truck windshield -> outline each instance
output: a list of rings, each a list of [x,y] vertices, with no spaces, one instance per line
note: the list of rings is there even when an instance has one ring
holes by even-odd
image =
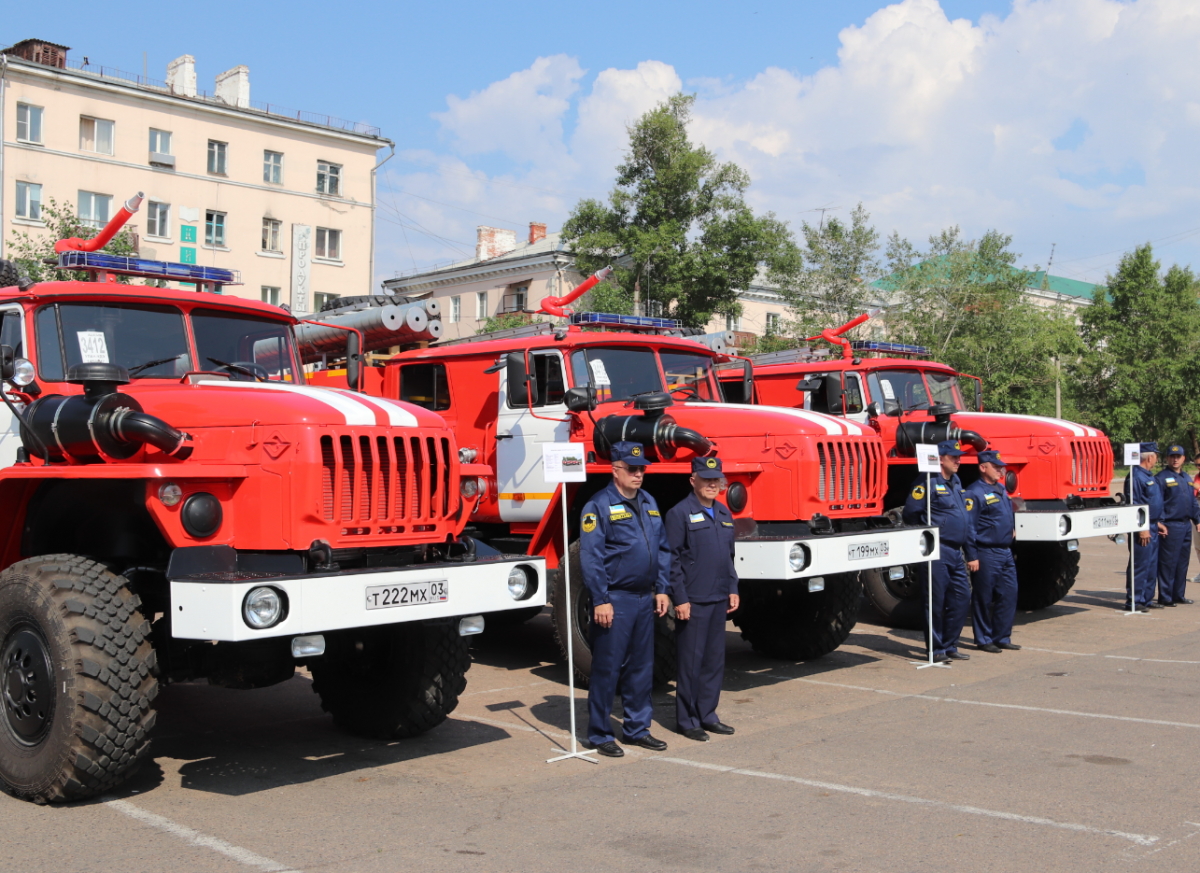
[[[935,404],[950,404],[957,412],[965,409],[959,389],[957,375],[930,371],[926,375],[930,391]]]
[[[132,379],[155,378],[177,378],[192,369],[182,312],[175,307],[158,305],[99,303],[61,303],[42,307],[36,314],[36,324],[39,376],[46,381],[63,381],[70,367],[82,363],[111,363],[125,368]]]
[[[868,386],[873,400],[898,402],[903,410],[928,409],[930,405],[929,397],[921,373],[915,370],[883,370],[869,373]]]
[[[715,391],[711,375],[713,364],[712,358],[701,354],[661,351],[660,356],[663,370],[667,379],[667,390],[677,399],[720,400]]]
[[[290,325],[279,321],[220,310],[196,309],[191,315],[199,365],[197,369],[225,372],[235,381],[253,381],[264,380],[298,382],[296,377]]]
[[[596,388],[598,402],[625,400],[633,395],[664,390],[653,350],[595,346],[576,351],[570,356],[574,386],[590,385]]]

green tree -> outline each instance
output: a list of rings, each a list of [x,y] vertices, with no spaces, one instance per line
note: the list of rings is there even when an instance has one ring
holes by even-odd
[[[1087,351],[1075,369],[1082,401],[1090,413],[1087,421],[1103,429],[1116,444],[1156,439],[1165,442],[1188,440],[1195,451],[1200,383],[1200,307],[1197,280],[1190,269],[1173,266],[1163,275],[1149,243],[1125,255],[1105,286],[1096,288],[1092,305],[1083,313],[1082,336]]]
[[[693,144],[686,133],[695,96],[677,94],[647,113],[628,129],[629,147],[607,202],[589,198],[578,202],[562,230],[563,238],[575,255],[578,269],[585,276],[627,254],[633,263],[615,270],[616,283],[625,298],[641,300],[643,313],[656,310],[645,305],[651,301],[688,326],[703,327],[715,314],[740,315],[737,291],[749,287],[759,270],[795,256],[796,244],[786,224],[770,213],[757,217],[743,199],[751,180],[737,164],[720,162],[704,146]]]
[[[14,231],[9,241],[8,256],[21,272],[36,282],[78,280],[81,274],[76,271],[60,270],[48,263],[57,261],[54,245],[58,240],[71,238],[90,239],[98,233],[97,228],[84,224],[69,201],[65,201],[61,204],[52,197],[42,204],[42,218],[46,224],[46,229],[33,233],[26,231]],[[109,254],[136,256],[133,233],[127,227],[121,229],[101,251]],[[118,283],[130,284],[129,277],[119,276]],[[147,280],[145,284],[154,284],[153,280]]]
[[[539,318],[532,318],[516,313],[508,313],[495,316],[489,316],[482,327],[477,330],[476,335],[511,328],[521,327],[527,324],[543,321]]]

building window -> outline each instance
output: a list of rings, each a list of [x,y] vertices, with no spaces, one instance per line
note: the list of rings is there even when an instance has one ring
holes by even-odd
[[[458,323],[461,318],[461,296],[452,296],[450,299],[450,306],[449,319],[450,323]]]
[[[80,149],[108,155],[113,155],[114,122],[85,116],[80,116]]]
[[[324,161],[318,161],[317,188],[318,193],[334,195],[341,195],[341,178],[342,166]]]
[[[776,333],[782,328],[782,319],[780,313],[766,313],[766,332],[772,334]]]
[[[112,196],[79,190],[78,195],[78,214],[80,221],[84,226],[94,228],[101,228],[110,220]]]
[[[340,297],[340,294],[316,292],[314,295],[314,312],[320,312],[327,303]]]
[[[316,234],[315,257],[331,260],[341,260],[341,231],[337,230],[317,227]]]
[[[172,136],[171,132],[151,128],[149,131],[149,151],[154,154],[167,155],[172,155]]]
[[[488,291],[476,292],[476,319],[486,319],[488,316]]]
[[[214,247],[224,247],[226,242],[225,226],[226,220],[226,213],[210,210],[206,211],[205,244]]]
[[[18,181],[16,185],[16,216],[22,218],[30,220],[41,220],[42,185]]]
[[[210,174],[227,175],[227,153],[228,147],[227,143],[209,140],[207,154],[207,170]]]
[[[649,300],[645,302],[645,314],[650,317],[664,317],[664,302],[657,300]]]
[[[523,312],[526,307],[528,290],[528,286],[517,286],[510,289],[504,300],[503,309],[505,313],[516,313]]]
[[[281,221],[267,218],[264,218],[262,229],[262,251],[267,252],[281,252],[280,241],[281,225]]]
[[[150,200],[147,212],[147,235],[166,238],[170,236],[170,206],[166,203]]]
[[[261,298],[262,302],[278,306],[280,303],[280,297],[281,291],[280,287],[263,285],[261,288]]]
[[[17,141],[41,144],[43,142],[42,133],[43,108],[22,103],[17,103]]]
[[[276,184],[282,184],[282,166],[283,154],[278,152],[268,151],[264,151],[264,162],[263,181],[267,183]]]
[[[726,331],[741,331],[741,316],[730,315],[726,315]]]

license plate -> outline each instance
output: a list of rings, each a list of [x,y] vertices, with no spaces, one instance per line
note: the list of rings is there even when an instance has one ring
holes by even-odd
[[[852,561],[885,557],[889,556],[889,543],[886,541],[876,541],[878,542],[861,543],[849,545],[848,550],[848,559]]]
[[[1114,527],[1118,526],[1118,515],[1093,516],[1093,528],[1097,529]]]
[[[392,585],[370,586],[366,588],[366,606],[367,610],[440,603],[448,601],[448,582],[444,580],[404,583]]]

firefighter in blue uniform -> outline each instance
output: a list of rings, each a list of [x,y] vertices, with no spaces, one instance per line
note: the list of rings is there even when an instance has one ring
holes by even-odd
[[[1190,476],[1182,469],[1186,454],[1182,445],[1171,445],[1167,453],[1167,466],[1156,476],[1163,503],[1163,519],[1167,532],[1159,544],[1158,573],[1159,603],[1165,607],[1173,607],[1180,603],[1189,604],[1194,602],[1184,597],[1190,558],[1193,525],[1200,531],[1200,505],[1197,501]]]
[[[972,580],[972,611],[975,642],[980,650],[990,653],[999,653],[1003,650],[1020,650],[1020,646],[1012,643],[1011,636],[1017,603],[1018,583],[1012,545],[1015,535],[1015,521],[1013,507],[1005,488],[1006,466],[998,451],[983,451],[978,454],[980,477],[963,492],[974,531],[975,552],[980,565]]]
[[[1159,536],[1166,534],[1167,528],[1162,524],[1163,514],[1162,489],[1151,471],[1157,460],[1158,448],[1157,442],[1144,442],[1140,444],[1140,465],[1132,468],[1124,483],[1125,504],[1149,506],[1149,530],[1136,533],[1131,539],[1130,548],[1133,576],[1127,563],[1127,595],[1125,609],[1130,609],[1131,601],[1139,612],[1148,612],[1150,608],[1162,608],[1153,599],[1158,569]]]
[[[927,608],[932,607],[933,638],[929,641],[935,661],[968,660],[970,656],[957,650],[957,644],[971,603],[971,590],[967,570],[977,571],[979,564],[975,556],[974,534],[957,472],[963,452],[959,441],[948,440],[938,443],[940,473],[932,475],[927,494],[927,474],[921,474],[914,480],[903,510],[903,519],[906,524],[925,525],[928,504],[932,511],[931,524],[939,528],[940,558],[932,563],[932,603],[926,603]]]
[[[621,691],[624,712],[622,742],[661,752],[668,745],[651,735],[654,620],[667,612],[670,563],[670,551],[663,522],[655,499],[641,488],[648,462],[642,444],[623,441],[612,444],[611,455],[613,481],[585,504],[581,518],[580,549],[583,576],[593,602],[591,630],[592,662],[589,690],[589,716],[588,739],[600,754],[610,757],[624,756],[611,730],[611,710],[615,692]]]
[[[671,598],[675,605],[678,666],[676,701],[678,731],[690,739],[708,742],[710,733],[733,734],[735,729],[722,722],[716,714],[724,671],[726,615],[739,606],[738,581],[735,567],[734,524],[730,509],[717,499],[724,481],[721,460],[713,456],[692,459],[691,493],[666,514],[666,529],[671,551]]]

